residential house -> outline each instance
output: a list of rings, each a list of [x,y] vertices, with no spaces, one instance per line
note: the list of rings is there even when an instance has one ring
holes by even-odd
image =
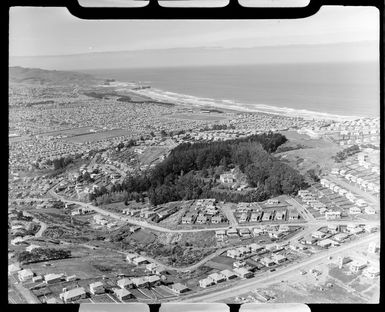
[[[253,228],[253,234],[254,236],[258,236],[265,233],[265,228],[260,227],[257,227]]]
[[[237,261],[233,263],[233,267],[236,268],[240,268],[246,266],[246,262],[242,261]]]
[[[221,174],[220,177],[220,181],[223,183],[233,183],[235,182],[235,178],[233,174],[231,173],[224,173],[226,174]]]
[[[151,276],[146,276],[145,278],[148,283],[149,286],[157,286],[161,284],[161,280],[159,276],[155,275],[149,275]]]
[[[32,282],[37,283],[38,282],[42,282],[43,281],[43,277],[40,275],[36,276],[35,276],[32,278]]]
[[[237,247],[237,249],[233,249],[227,250],[227,256],[235,259],[240,258],[244,255],[243,254]]]
[[[96,294],[101,294],[105,292],[105,290],[104,286],[102,282],[98,281],[99,282],[96,282],[89,284],[89,286],[91,294],[95,295]]]
[[[289,210],[288,220],[297,220],[299,219],[299,215],[298,212],[297,212],[293,210],[291,210],[290,212]]]
[[[175,283],[173,284],[172,284],[170,288],[175,292],[179,294],[187,292],[189,289],[188,287],[180,283]]]
[[[363,273],[368,277],[372,279],[378,277],[380,273],[379,268],[378,266],[371,266],[366,269],[365,269]]]
[[[82,287],[78,287],[73,289],[72,289],[62,293],[58,296],[65,302],[74,301],[81,299],[86,298],[86,292],[84,288]]]
[[[323,232],[319,231],[316,231],[312,233],[311,236],[317,239],[321,239],[325,237],[327,235]]]
[[[279,210],[281,211],[277,211],[275,215],[275,219],[278,220],[284,220],[286,213],[286,211],[284,210]]]
[[[239,223],[244,223],[248,221],[248,213],[245,212],[243,213],[239,216]]]
[[[225,240],[226,236],[226,231],[224,230],[217,230],[216,232],[215,230],[215,235],[217,240],[220,241],[221,241]]]
[[[243,267],[239,268],[235,268],[234,271],[239,277],[244,278],[249,278],[253,277],[253,273],[252,272],[248,270]]]
[[[262,216],[262,212],[260,211],[256,212],[252,212],[250,218],[249,222],[250,221],[251,222],[257,222],[261,221]]]
[[[133,296],[132,293],[127,290],[128,289],[117,288],[113,290],[117,298],[122,301],[123,300],[127,300],[134,297]]]
[[[327,248],[335,244],[336,244],[336,242],[330,239],[324,239],[319,241],[318,240],[317,245],[323,248]]]
[[[228,280],[236,278],[237,276],[234,272],[227,269],[220,271],[221,276],[222,275]]]
[[[277,199],[269,199],[267,202],[268,205],[275,205],[279,204],[279,200]]]
[[[148,260],[141,256],[134,258],[132,261],[133,264],[138,265],[142,265],[148,263],[149,263]]]
[[[210,278],[209,277],[199,280],[199,286],[203,288],[204,288],[214,285],[214,281]]]
[[[228,237],[239,237],[238,232],[236,229],[228,229],[226,233]]]
[[[264,212],[262,217],[262,221],[270,221],[272,217],[272,213],[270,212]]]
[[[367,263],[363,261],[359,260],[354,260],[350,265],[350,271],[354,273],[357,273],[362,270],[367,266]]]
[[[328,220],[332,220],[341,219],[341,212],[339,211],[329,211],[325,212],[325,219]]]
[[[239,229],[239,235],[242,237],[249,238],[251,236],[250,231],[248,228],[243,228]]]
[[[59,282],[63,278],[63,274],[50,273],[50,274],[45,275],[44,278],[46,284],[53,284]]]
[[[366,214],[370,214],[371,215],[376,214],[376,210],[372,207],[370,206],[365,207],[365,210],[364,210]]]
[[[278,254],[274,254],[272,255],[272,259],[276,264],[280,264],[286,261],[288,259],[283,255]]]
[[[24,282],[32,279],[34,275],[34,273],[29,269],[24,269],[19,271],[18,272],[18,277],[20,281]]]
[[[144,277],[135,277],[137,278],[132,278],[132,281],[133,283],[137,288],[142,287],[148,287],[149,285],[149,284],[148,280]]]
[[[122,278],[124,279],[121,279],[117,281],[117,285],[121,288],[133,288],[134,283],[133,282],[132,280],[127,278]]]
[[[201,224],[205,224],[210,221],[209,220],[208,216],[204,215],[205,214],[202,214],[198,215],[198,216],[196,220],[196,223]]]
[[[222,223],[224,220],[223,216],[220,214],[216,215],[211,218],[211,223],[215,224]]]
[[[268,233],[269,237],[272,238],[278,239],[284,236],[284,233],[280,231],[272,231]]]
[[[213,273],[208,276],[208,277],[212,279],[216,284],[222,282],[226,280],[226,277],[220,273]]]
[[[361,214],[361,209],[358,207],[354,206],[350,208],[349,209],[349,214]]]
[[[71,281],[76,281],[77,280],[77,276],[75,275],[69,275],[71,276],[66,276],[65,280],[68,282]]]
[[[275,265],[276,264],[275,261],[268,257],[264,257],[260,259],[259,262],[260,262],[267,267],[270,267]]]
[[[252,252],[258,252],[263,250],[264,248],[264,247],[259,245],[255,243],[253,243],[249,245],[249,249],[250,248]]]

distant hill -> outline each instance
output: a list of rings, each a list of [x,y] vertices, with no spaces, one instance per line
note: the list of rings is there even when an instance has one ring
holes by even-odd
[[[26,68],[17,66],[15,67],[9,67],[9,83],[24,83],[28,84],[51,85],[83,85],[81,86],[90,85],[101,81],[89,74],[80,73],[67,71],[47,70],[36,68]]]

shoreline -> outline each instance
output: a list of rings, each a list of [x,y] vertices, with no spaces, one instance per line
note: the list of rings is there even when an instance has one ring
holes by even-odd
[[[108,86],[113,87],[120,91],[128,92],[152,99],[152,100],[162,102],[166,101],[176,105],[187,106],[190,108],[195,108],[208,109],[210,108],[239,113],[262,113],[295,118],[302,118],[308,120],[330,120],[339,122],[364,118],[366,117],[350,115],[352,116],[334,114],[312,111],[304,109],[296,109],[288,107],[281,107],[264,104],[247,104],[229,100],[220,100],[209,98],[199,97],[167,91],[155,88],[149,88],[138,90],[132,90],[131,88],[137,84],[130,82],[115,81],[110,83]]]

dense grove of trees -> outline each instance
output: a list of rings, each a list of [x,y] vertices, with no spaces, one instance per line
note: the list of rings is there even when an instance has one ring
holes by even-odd
[[[63,157],[52,160],[48,160],[46,161],[47,165],[53,165],[54,170],[57,170],[65,168],[68,164],[72,163],[74,159],[72,157],[68,156],[69,157]]]
[[[49,248],[37,248],[35,249],[34,249],[30,252],[25,251],[19,252],[16,256],[18,261],[23,264],[50,260],[65,259],[71,257],[71,252],[70,250],[66,250]]]
[[[353,146],[346,148],[336,154],[333,158],[337,163],[339,163],[344,160],[348,157],[353,155],[359,152],[360,150],[359,146],[357,145],[353,145]]]
[[[219,200],[236,201],[256,201],[282,194],[291,194],[297,192],[304,184],[304,179],[297,171],[270,155],[282,144],[287,140],[283,135],[271,132],[244,138],[219,142],[189,143],[182,144],[173,149],[167,158],[150,172],[134,177],[129,177],[123,182],[122,186],[129,194],[134,192],[140,194],[147,192],[150,202],[155,205],[171,201],[213,197]],[[256,189],[252,191],[240,194],[236,193],[215,191],[215,176],[208,176],[208,172],[219,166],[226,170],[231,166],[238,166],[245,174],[250,185]]]

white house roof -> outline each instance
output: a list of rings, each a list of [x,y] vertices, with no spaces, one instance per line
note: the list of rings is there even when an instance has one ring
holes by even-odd
[[[45,274],[44,279],[45,281],[52,280],[58,278],[60,278],[64,275],[62,274],[51,273],[46,275]]]
[[[73,289],[61,294],[64,300],[68,300],[68,299],[83,295],[84,294],[86,293],[85,289],[83,287],[79,287],[74,289]]]
[[[88,286],[91,288],[96,288],[104,285],[103,284],[103,283],[99,281],[92,283]]]

